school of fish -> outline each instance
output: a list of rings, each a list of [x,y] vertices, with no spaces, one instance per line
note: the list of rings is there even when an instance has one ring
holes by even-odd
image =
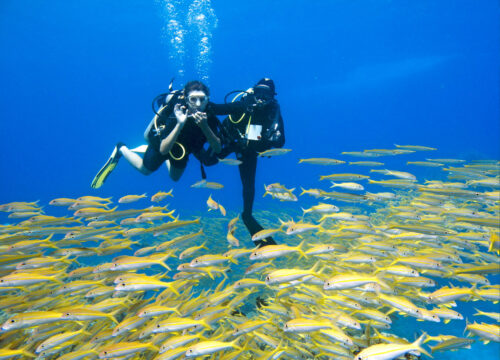
[[[37,202],[13,202],[0,205],[2,220],[0,227],[0,359],[183,359],[194,358],[229,359],[331,359],[377,360],[424,358],[434,353],[468,348],[476,341],[500,343],[500,313],[484,311],[483,307],[500,302],[500,255],[500,162],[496,160],[465,161],[460,159],[431,158],[407,162],[408,166],[441,168],[444,180],[419,179],[410,172],[385,168],[379,157],[398,156],[437,149],[415,145],[396,145],[394,149],[374,149],[341,153],[347,160],[324,158],[299,159],[299,167],[321,166],[325,170],[340,165],[364,171],[321,175],[317,188],[303,189],[299,196],[280,183],[264,185],[265,195],[294,206],[295,212],[265,210],[255,214],[267,228],[251,236],[253,241],[273,236],[279,244],[254,249],[238,216],[226,221],[226,209],[209,195],[207,204],[211,217],[181,219],[177,213],[159,204],[174,195],[172,191],[152,195],[125,195],[114,203],[111,198],[91,196],[52,199],[47,207]],[[422,322],[443,323],[444,334],[419,333],[412,340],[403,337],[390,327],[397,321],[412,318]],[[475,302],[474,322],[462,315],[464,302]],[[192,188],[223,189],[223,184],[201,181]],[[274,149],[259,155],[269,157],[288,154],[291,149]],[[458,337],[445,332],[450,327],[462,329],[469,337]],[[47,215],[56,207],[68,208],[66,216]],[[383,186],[387,192],[369,192],[364,189]],[[151,201],[155,204],[137,209],[130,206]],[[317,204],[305,209],[303,203],[314,199]]]

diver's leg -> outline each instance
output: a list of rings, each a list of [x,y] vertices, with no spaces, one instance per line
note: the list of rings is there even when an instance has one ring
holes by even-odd
[[[263,228],[256,220],[253,216],[253,205],[255,193],[255,179],[257,163],[257,156],[249,155],[244,157],[240,160],[244,161],[239,166],[240,177],[242,182],[243,202],[242,220],[249,232],[252,236]],[[255,245],[259,247],[267,245],[276,244],[272,237],[268,237],[264,239],[256,241]]]
[[[114,148],[110,156],[102,168],[98,172],[92,181],[91,186],[92,188],[96,189],[101,187],[114,169],[117,165],[122,155],[119,149],[125,144],[119,142]]]
[[[171,159],[169,159],[165,161],[165,163],[169,172],[169,174],[170,178],[174,181],[178,181],[181,177],[185,169],[185,167],[178,167],[173,165]]]
[[[152,171],[145,167],[144,164],[143,158],[138,154],[129,149],[124,145],[123,145],[119,147],[119,151],[128,162],[135,168],[145,175],[148,175],[152,173]]]

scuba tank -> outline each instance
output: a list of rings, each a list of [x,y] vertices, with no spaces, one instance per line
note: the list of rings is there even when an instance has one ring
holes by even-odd
[[[174,78],[172,78],[168,88],[169,92],[160,94],[153,99],[152,104],[152,109],[155,115],[144,132],[144,137],[147,143],[153,145],[159,145],[166,125],[161,123],[161,117],[168,117],[172,112],[177,100],[183,98],[182,90],[173,90],[173,84]]]

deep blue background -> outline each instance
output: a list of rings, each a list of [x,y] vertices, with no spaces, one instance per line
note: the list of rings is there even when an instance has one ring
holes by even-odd
[[[394,143],[427,145],[439,148],[432,157],[499,158],[499,12],[497,1],[306,1],[212,1],[219,26],[213,33],[210,80],[213,101],[221,102],[227,91],[251,87],[260,77],[269,76],[276,81],[278,96],[286,124],[287,146],[294,151],[286,157],[264,160],[259,165],[258,183],[281,181],[292,187],[317,180],[295,164],[300,157],[325,156],[345,159],[339,152],[375,148],[391,148]],[[1,73],[0,126],[0,202],[41,199],[47,201],[54,197],[88,194],[117,196],[126,193],[151,193],[174,186],[163,168],[149,177],[143,177],[123,162],[100,191],[92,191],[88,185],[118,140],[133,146],[142,144],[142,134],[151,117],[150,102],[154,96],[166,90],[168,83],[178,70],[168,57],[169,48],[161,39],[165,16],[158,1],[5,1],[0,2],[0,69]],[[239,181],[236,169],[221,165],[209,169],[209,179],[226,184],[226,191],[216,193],[222,201],[239,203]],[[197,165],[193,159],[181,183],[175,185],[177,196],[192,196],[204,206],[205,192],[188,189],[200,177]],[[192,65],[176,86],[198,76]],[[429,154],[420,153],[403,160],[422,159]],[[196,47],[185,49],[191,57],[196,56]]]
[[[421,181],[443,177],[447,174],[439,169],[406,167],[406,161],[427,158],[500,159],[499,84],[499,8],[497,0],[430,0],[408,1],[368,0],[258,0],[248,1],[223,0],[211,2],[219,21],[213,36],[209,84],[214,102],[222,102],[227,91],[248,88],[265,75],[275,80],[286,128],[286,147],[294,150],[289,155],[260,161],[257,179],[257,209],[278,209],[281,203],[262,197],[264,183],[280,182],[290,187],[318,187],[317,175],[337,172],[364,172],[368,170],[345,166],[330,169],[296,164],[300,157],[327,157],[355,161],[364,159],[343,157],[340,152],[377,148],[392,148],[395,143],[438,147],[439,151],[375,160],[386,162],[388,168],[416,173]],[[53,198],[91,195],[119,197],[126,194],[150,194],[174,187],[175,198],[169,202],[187,217],[198,211],[206,211],[205,202],[210,191],[189,188],[200,178],[198,163],[192,159],[180,183],[173,184],[164,168],[145,178],[123,161],[100,190],[89,189],[92,178],[108,157],[118,140],[133,147],[143,142],[142,133],[152,117],[151,100],[166,89],[170,80],[179,70],[169,58],[169,48],[161,39],[166,17],[159,1],[0,0],[0,202],[41,200],[43,206]],[[232,214],[241,208],[239,176],[235,167],[220,165],[207,169],[210,180],[224,183],[224,190],[211,192]],[[185,77],[176,79],[176,88],[199,76],[192,65],[197,54],[194,45],[186,42],[188,58]],[[285,204],[296,212],[310,200],[303,197],[300,203]],[[370,191],[387,190],[371,186]],[[462,324],[455,329],[460,336]]]

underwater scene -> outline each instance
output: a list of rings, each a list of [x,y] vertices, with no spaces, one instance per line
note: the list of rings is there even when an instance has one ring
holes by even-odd
[[[341,359],[364,360],[415,359],[497,359],[500,354],[500,10],[499,1],[289,0],[189,0],[53,1],[7,0],[0,1],[1,93],[0,108],[0,359]]]

